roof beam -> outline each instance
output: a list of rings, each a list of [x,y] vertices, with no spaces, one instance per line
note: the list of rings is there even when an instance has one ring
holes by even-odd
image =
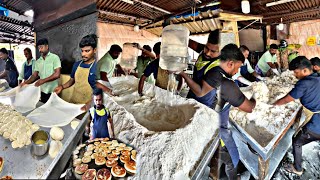
[[[305,9],[300,11],[287,13],[279,15],[270,16],[268,17],[264,17],[263,20],[277,19],[282,18],[286,16],[292,16],[297,15],[304,14],[309,12],[318,11],[320,10],[320,7],[315,7],[317,8],[313,8]]]
[[[1,6],[14,12],[18,13],[20,15],[26,16],[23,14],[25,13],[21,11],[13,7],[12,7],[0,2],[0,6]]]
[[[27,22],[22,21],[12,18],[4,16],[0,16],[0,21],[2,21],[7,23],[16,24],[14,25],[24,26],[32,28],[34,27],[29,23],[26,21]]]

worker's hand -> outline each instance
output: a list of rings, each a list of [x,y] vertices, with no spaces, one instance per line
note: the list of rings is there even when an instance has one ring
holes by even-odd
[[[138,43],[132,43],[134,47],[135,47],[140,50],[144,49],[139,45],[141,44]]]
[[[84,111],[88,111],[90,109],[89,105],[85,104],[85,105],[81,107],[81,110]]]
[[[266,78],[259,76],[256,78],[261,81],[264,81],[265,83],[266,79]]]
[[[60,94],[63,89],[63,87],[64,86],[60,85],[54,89],[54,91],[56,94]]]
[[[35,83],[36,88],[37,87],[38,87],[42,85],[43,83],[44,85],[44,80],[40,79]]]
[[[104,92],[106,93],[110,96],[115,96],[115,95],[112,90],[113,89],[110,89]]]
[[[22,86],[28,85],[24,82],[23,82],[19,84],[19,87],[24,87]]]

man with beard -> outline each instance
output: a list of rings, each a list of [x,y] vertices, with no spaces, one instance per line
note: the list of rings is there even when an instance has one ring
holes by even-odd
[[[39,59],[36,62],[35,69],[33,73],[28,80],[25,81],[20,84],[21,87],[25,85],[26,84],[30,84],[36,81],[35,86],[40,86],[41,88],[41,97],[40,101],[44,103],[46,103],[48,100],[51,94],[58,85],[59,81],[58,80],[60,77],[61,67],[61,63],[60,59],[57,55],[50,52],[49,51],[49,45],[48,41],[45,37],[44,39],[39,39],[37,42],[37,46],[39,51],[41,55]],[[36,79],[41,78],[38,80]]]
[[[82,38],[79,44],[80,49],[81,47],[82,60],[75,62],[73,66],[72,71],[70,75],[70,80],[64,84],[59,86],[54,91],[58,94],[64,89],[66,89],[74,85],[74,90],[70,102],[76,104],[82,104],[86,103],[90,104],[92,100],[92,95],[93,91],[96,87],[96,74],[95,76],[96,68],[96,64],[95,57],[97,45],[97,36],[93,33]]]
[[[19,80],[19,84],[24,80],[26,80],[31,76],[34,71],[36,62],[37,61],[33,58],[32,53],[30,48],[25,48],[24,50],[24,54],[26,58],[26,60],[23,64],[20,72],[18,80]]]
[[[206,44],[201,44],[190,39],[189,42],[189,47],[195,51],[199,53],[200,53],[195,65],[193,75],[193,81],[199,85],[201,84],[204,76],[207,71],[214,67],[219,65],[217,59],[218,61],[219,53],[219,33],[220,35],[219,29],[216,29],[209,34],[208,40]],[[195,94],[190,88],[187,98],[192,98],[205,105],[211,108],[216,92],[215,88],[204,96],[200,97],[195,95]]]
[[[179,73],[186,81],[192,92],[198,97],[202,97],[214,90],[214,102],[211,108],[216,110],[219,114],[219,132],[221,143],[219,150],[220,161],[218,167],[219,169],[222,164],[226,164],[225,170],[229,180],[237,179],[237,167],[239,160],[239,153],[231,132],[228,127],[229,121],[229,112],[231,106],[237,107],[241,110],[246,112],[251,113],[255,106],[255,99],[248,100],[240,90],[236,83],[232,80],[232,76],[236,74],[245,60],[243,54],[235,44],[227,44],[221,51],[220,59],[218,61],[218,65],[205,72],[200,85],[183,72]]]
[[[270,47],[270,49],[263,54],[259,60],[257,65],[256,66],[255,70],[260,76],[265,77],[269,77],[271,74],[271,72],[279,76],[280,74],[280,72],[278,70],[279,66],[277,62],[277,58],[276,54],[278,49],[278,46],[275,44],[271,44]]]
[[[320,74],[320,58],[316,57],[312,58],[311,57],[310,61],[312,65],[313,69],[313,72],[316,73]]]

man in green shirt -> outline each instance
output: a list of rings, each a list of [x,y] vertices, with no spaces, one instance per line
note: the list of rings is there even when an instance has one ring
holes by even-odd
[[[36,60],[33,58],[32,53],[30,48],[25,48],[24,50],[24,54],[27,60],[23,63],[21,70],[19,74],[18,81],[19,79],[19,85],[24,79],[24,81],[28,79],[33,73],[35,69],[35,66]]]
[[[118,63],[117,59],[122,51],[122,49],[119,45],[113,44],[115,45],[112,45],[109,51],[98,61],[97,68],[97,79],[105,81],[109,83],[109,81],[108,79],[112,77],[115,71],[116,70],[120,72],[121,74],[125,74],[121,67]]]
[[[20,86],[22,86],[26,84],[30,84],[36,81],[35,86],[40,86],[41,88],[41,102],[46,103],[49,98],[51,94],[58,85],[58,79],[60,78],[61,64],[60,59],[57,55],[50,52],[49,51],[49,45],[48,40],[45,38],[37,41],[37,46],[39,51],[41,55],[39,59],[37,61],[35,65],[35,69],[33,74],[31,75],[29,79],[20,84]]]
[[[270,47],[270,49],[263,54],[259,60],[255,70],[260,76],[264,77],[268,77],[271,75],[271,71],[275,74],[279,76],[280,74],[281,73],[277,70],[279,67],[279,66],[277,62],[277,58],[276,53],[278,49],[278,46],[275,44],[271,44]]]

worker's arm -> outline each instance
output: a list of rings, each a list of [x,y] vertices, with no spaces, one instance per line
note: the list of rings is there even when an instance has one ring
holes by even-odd
[[[115,138],[114,127],[112,118],[110,117],[108,120],[108,130],[110,138]]]
[[[121,74],[126,75],[125,71],[123,69],[120,64],[117,64],[116,66],[117,72],[117,76],[120,76]]]
[[[252,82],[246,79],[242,76],[239,76],[237,79],[237,80],[246,85],[251,86],[252,84]]]
[[[27,62],[23,63],[22,67],[20,71],[18,79],[19,83],[20,84],[24,78],[24,67],[26,63]]]
[[[87,121],[86,125],[85,130],[88,135],[90,139],[93,139],[91,135],[91,128],[92,118],[90,113],[89,118]]]
[[[244,102],[239,106],[238,107],[239,109],[245,112],[250,113],[252,112],[255,107],[256,103],[255,99],[253,99],[253,98],[249,100],[246,98],[245,98]]]
[[[100,89],[104,92],[110,95],[114,95],[111,89],[104,85],[98,82],[96,82],[96,87]]]
[[[143,95],[143,91],[144,83],[147,77],[144,75],[142,75],[139,81],[138,90],[139,95],[142,96]]]
[[[209,93],[210,91],[214,89],[214,88],[209,85],[206,81],[202,80],[202,87],[191,79],[186,73],[182,72],[180,74],[185,80],[187,84],[190,88],[191,91],[198,97],[202,97]]]
[[[286,96],[278,100],[274,103],[272,104],[275,105],[283,105],[288,103],[295,100],[294,99],[294,98],[288,94]]]
[[[267,80],[265,78],[260,76],[259,74],[254,71],[252,74],[254,75],[252,76],[254,76],[260,80],[262,81]]]
[[[198,47],[199,43],[191,39],[189,39],[189,45],[188,43],[189,48],[193,49],[194,51],[198,52],[199,47],[198,49]]]
[[[52,75],[48,77],[43,79],[39,79],[36,83],[35,86],[41,86],[41,85],[46,83],[49,82],[53,81],[59,78],[60,78],[61,67],[60,67],[56,69],[55,69],[53,74]]]
[[[8,72],[9,71],[5,70],[0,74],[0,79],[5,78],[7,76]]]
[[[100,71],[100,76],[101,80],[109,82],[107,73],[106,72]]]
[[[177,92],[180,92],[183,84],[183,79],[181,75],[178,75],[178,81]]]
[[[38,71],[36,71],[29,77],[30,78],[20,84],[20,86],[22,86],[26,84],[31,84],[38,79],[39,75],[38,77]]]
[[[276,69],[276,67],[275,63],[269,62],[266,63],[269,65],[271,69]]]
[[[59,86],[55,88],[54,92],[57,94],[60,94],[63,89],[66,89],[72,86],[75,82],[74,78],[70,78],[69,81],[62,85],[59,85]]]

